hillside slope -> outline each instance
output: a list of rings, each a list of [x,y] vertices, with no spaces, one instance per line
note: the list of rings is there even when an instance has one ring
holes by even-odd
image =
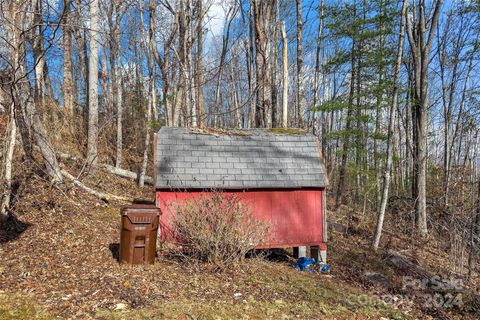
[[[321,317],[338,319],[423,318],[428,315],[446,318],[475,317],[458,309],[430,308],[400,299],[384,299],[395,295],[402,297],[400,273],[390,265],[382,254],[372,255],[368,249],[369,235],[359,222],[347,232],[337,230],[346,214],[341,212],[331,216],[334,227],[331,231],[330,262],[333,271],[329,274],[298,272],[291,267],[294,261],[285,251],[265,259],[248,259],[233,269],[223,273],[216,273],[203,264],[188,263],[162,254],[161,249],[155,265],[132,267],[119,265],[116,259],[119,239],[119,203],[106,203],[69,185],[62,190],[50,185],[36,174],[31,172],[19,175],[25,179],[16,192],[16,201],[13,209],[17,217],[1,227],[0,240],[0,319],[37,319],[71,318],[82,319],[92,318],[105,319],[208,319],[227,318],[264,319]],[[82,181],[86,184],[103,191],[145,199],[153,198],[152,189],[139,190],[135,183],[100,171],[95,171]],[[366,272],[377,273],[386,278],[384,282],[369,279]],[[69,171],[77,175],[81,168],[74,163],[69,163]]]

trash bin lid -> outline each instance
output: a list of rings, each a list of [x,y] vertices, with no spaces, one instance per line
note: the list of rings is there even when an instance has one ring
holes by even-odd
[[[121,208],[121,215],[126,215],[130,213],[140,213],[151,214],[155,214],[159,215],[160,213],[160,209],[158,208],[153,204],[133,204],[131,205],[125,206]]]

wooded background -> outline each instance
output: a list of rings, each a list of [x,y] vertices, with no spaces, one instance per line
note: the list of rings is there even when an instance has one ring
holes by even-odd
[[[296,127],[310,131],[319,137],[331,184],[329,190],[336,206],[356,204],[379,216],[372,247],[378,248],[385,212],[398,198],[409,205],[414,233],[425,238],[431,229],[441,232],[448,230],[474,257],[480,234],[479,174],[480,88],[479,64],[480,1],[402,0],[295,1],[291,0],[251,1],[177,0],[0,0],[0,112],[2,119],[1,216],[8,216],[13,166],[35,165],[61,187],[64,179],[76,179],[58,165],[63,152],[83,156],[87,167],[103,164],[139,173],[137,177],[142,187],[151,169],[152,135],[161,126],[213,127],[217,128]]]

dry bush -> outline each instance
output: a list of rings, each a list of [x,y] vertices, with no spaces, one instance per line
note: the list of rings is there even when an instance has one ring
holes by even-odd
[[[243,259],[248,251],[253,249],[264,240],[268,230],[268,224],[255,218],[247,204],[242,202],[238,195],[213,191],[212,193],[202,194],[199,198],[189,199],[176,206],[176,213],[173,225],[175,235],[185,248],[186,256],[213,264],[217,269],[224,269]]]

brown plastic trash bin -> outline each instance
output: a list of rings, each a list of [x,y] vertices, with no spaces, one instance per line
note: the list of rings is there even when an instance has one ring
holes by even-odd
[[[160,210],[155,205],[137,204],[121,208],[121,236],[119,252],[119,262],[130,264],[150,264],[154,263],[156,251],[156,244]]]

